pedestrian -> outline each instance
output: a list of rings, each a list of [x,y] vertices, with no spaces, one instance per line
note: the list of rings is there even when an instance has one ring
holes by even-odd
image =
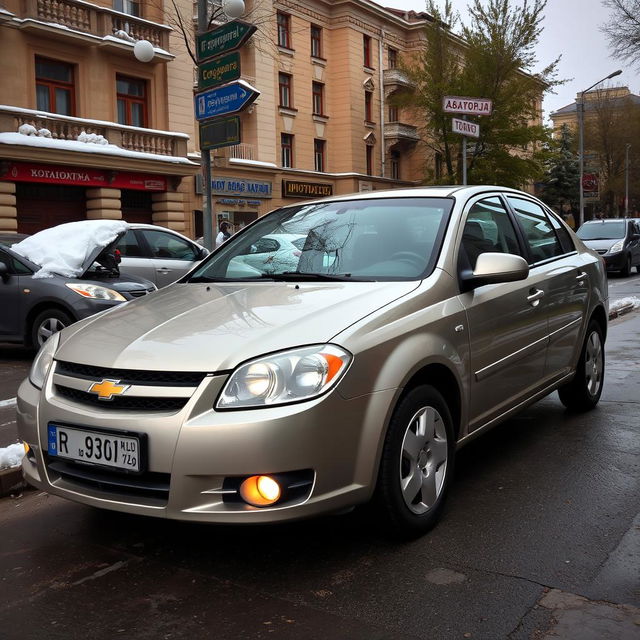
[[[215,248],[219,247],[231,237],[231,226],[229,222],[224,221],[219,224],[219,232],[216,238],[215,243]]]

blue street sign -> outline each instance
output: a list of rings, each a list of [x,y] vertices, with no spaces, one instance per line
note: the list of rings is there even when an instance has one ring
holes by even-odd
[[[195,116],[198,121],[204,120],[215,117],[235,113],[241,111],[253,103],[261,93],[243,81],[238,81],[199,93],[194,96]]]

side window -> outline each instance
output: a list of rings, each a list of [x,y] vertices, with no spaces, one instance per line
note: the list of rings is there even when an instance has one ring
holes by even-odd
[[[119,241],[116,247],[116,249],[120,251],[122,257],[143,257],[144,253],[138,242],[138,240],[134,231],[130,229],[126,233]]]
[[[520,255],[520,251],[514,226],[501,200],[497,197],[484,199],[474,204],[469,211],[463,232],[462,243],[462,248],[468,259],[471,269],[475,268],[477,257],[482,253],[490,252],[509,253]]]
[[[547,215],[551,222],[553,228],[560,241],[564,253],[571,253],[575,251],[575,245],[569,233],[563,225],[558,220],[555,215],[546,211]]]
[[[150,231],[144,231],[145,237],[151,248],[152,256],[156,258],[188,260],[196,260],[197,258],[194,246],[190,243],[170,233],[152,230]]]
[[[532,264],[562,255],[565,253],[546,213],[538,204],[517,197],[507,196],[509,203],[513,208],[524,233],[530,251]]]

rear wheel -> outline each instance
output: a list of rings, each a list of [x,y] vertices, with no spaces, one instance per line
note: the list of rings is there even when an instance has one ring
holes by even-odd
[[[558,390],[560,399],[564,406],[571,410],[578,411],[587,411],[592,409],[597,405],[603,389],[605,365],[604,345],[602,327],[594,320],[590,320],[575,376],[572,381],[562,387]]]
[[[398,404],[390,423],[382,455],[376,492],[376,501],[392,535],[407,537],[420,535],[434,526],[440,515],[453,472],[453,464],[455,445],[452,417],[444,399],[436,389],[428,385],[422,385],[410,391]]]
[[[35,349],[39,349],[49,337],[73,323],[73,319],[64,311],[57,309],[48,309],[38,314],[32,325],[31,332],[31,344]]]

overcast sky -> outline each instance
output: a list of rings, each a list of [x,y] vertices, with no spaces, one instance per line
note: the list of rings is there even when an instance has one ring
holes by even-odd
[[[548,0],[543,23],[544,30],[537,51],[539,70],[562,54],[557,78],[570,80],[567,83],[555,89],[556,94],[546,94],[544,108],[546,114],[573,102],[577,93],[618,69],[622,69],[623,73],[611,81],[616,86],[628,86],[632,92],[638,94],[640,90],[640,73],[628,63],[618,61],[610,57],[607,42],[599,27],[607,21],[609,13],[600,0]],[[426,4],[424,0],[373,0],[384,6],[424,12]],[[452,0],[452,4],[464,20],[466,8],[471,0]]]

